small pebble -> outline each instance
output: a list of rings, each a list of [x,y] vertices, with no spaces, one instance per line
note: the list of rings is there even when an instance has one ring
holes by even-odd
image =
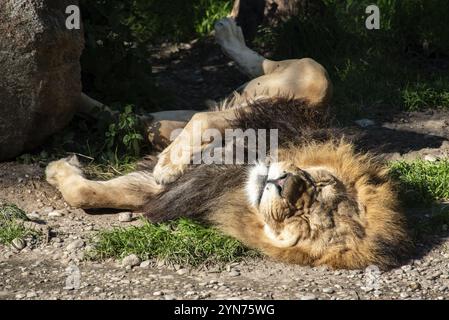
[[[56,210],[53,210],[55,211],[50,211],[52,212],[48,213],[48,217],[51,218],[55,218],[62,217],[62,213],[60,211]]]
[[[70,243],[66,248],[67,251],[74,251],[81,248],[85,245],[84,241],[79,239],[80,240],[76,240]]]
[[[434,162],[438,160],[438,158],[433,155],[428,154],[424,156],[424,160],[430,162]]]
[[[94,293],[99,293],[103,291],[103,289],[99,287],[95,287],[93,290]]]
[[[322,291],[323,293],[330,294],[334,293],[335,291],[334,289],[329,287],[330,288],[324,288]]]
[[[179,269],[176,273],[179,275],[184,275],[188,273],[188,270],[186,269],[180,268],[182,269]]]
[[[233,271],[229,272],[229,276],[234,277],[240,276],[240,272],[236,270],[231,270]]]
[[[27,215],[28,219],[33,220],[39,220],[40,218],[40,216],[37,211],[34,211],[32,212]]]
[[[150,264],[150,260],[146,260],[142,262],[141,261],[140,267],[143,268],[148,268]]]
[[[123,223],[132,221],[132,213],[130,212],[121,212],[123,213],[119,213],[118,218],[119,222],[123,222]]]
[[[300,296],[299,299],[302,300],[315,300],[317,299],[315,295],[311,294],[312,295],[308,295]]]
[[[16,239],[13,239],[12,243],[11,243],[13,247],[17,249],[17,250],[21,250],[25,248],[26,247],[26,243],[23,239],[19,238],[14,238]]]
[[[361,120],[356,120],[355,123],[359,126],[363,128],[370,127],[368,126],[372,126],[376,123],[372,120],[368,119],[359,119]]]
[[[122,266],[125,267],[134,267],[138,265],[140,265],[141,261],[139,257],[136,255],[134,254],[132,254],[126,257],[122,260]]]

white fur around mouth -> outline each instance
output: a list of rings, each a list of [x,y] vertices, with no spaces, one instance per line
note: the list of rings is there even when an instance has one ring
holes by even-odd
[[[267,179],[275,180],[285,174],[285,171],[281,168],[283,167],[282,163],[273,163],[269,166],[263,163],[259,162],[250,170],[246,186],[246,191],[249,203],[254,207],[258,207],[260,203],[263,193]]]
[[[246,191],[249,203],[256,208],[259,204],[260,198],[268,175],[268,167],[262,163],[258,163],[250,170],[246,186]]]

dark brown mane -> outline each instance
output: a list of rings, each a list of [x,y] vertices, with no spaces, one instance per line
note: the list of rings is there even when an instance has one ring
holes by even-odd
[[[230,127],[234,128],[249,129],[278,129],[279,146],[292,145],[290,144],[299,145],[303,143],[312,141],[323,142],[328,140],[341,138],[343,134],[340,129],[336,129],[334,118],[331,112],[331,106],[323,106],[318,108],[309,104],[306,100],[283,97],[276,97],[247,102],[250,112],[246,112],[240,108],[236,108],[236,120],[230,122]]]

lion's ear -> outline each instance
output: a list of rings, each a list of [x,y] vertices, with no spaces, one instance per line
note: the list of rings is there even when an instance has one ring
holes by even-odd
[[[337,196],[338,192],[338,181],[336,177],[329,171],[324,168],[312,168],[307,170],[307,171],[313,179],[316,186],[319,192],[319,197],[323,201],[327,202],[335,200]]]
[[[316,167],[318,168],[310,168],[306,169],[307,173],[309,173],[312,178],[317,186],[335,185],[337,183],[337,179],[335,177],[330,171],[325,169],[321,167]]]

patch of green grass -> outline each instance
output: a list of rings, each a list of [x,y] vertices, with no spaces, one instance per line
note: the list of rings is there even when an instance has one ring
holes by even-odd
[[[399,182],[401,187],[400,192],[404,202],[407,206],[419,206],[432,204],[435,201],[449,199],[449,161],[445,160],[430,162],[421,160],[411,161],[412,162],[402,161],[396,162],[391,165],[391,173]]]
[[[169,263],[186,264],[194,266],[211,263],[226,263],[240,260],[245,257],[258,255],[255,251],[247,249],[238,241],[224,235],[215,229],[206,227],[187,219],[181,219],[176,221],[160,224],[152,224],[146,221],[142,226],[126,228],[117,228],[112,230],[99,232],[97,236],[92,254],[93,258],[101,259],[108,258],[121,258],[134,253],[142,259],[150,259],[155,258]]]
[[[27,229],[22,222],[28,219],[24,211],[14,205],[10,204],[6,204],[4,205],[0,205],[0,244],[10,244],[14,239],[18,238],[23,239],[29,236],[37,236],[37,234],[34,230]]]
[[[449,200],[449,160],[444,160],[432,162],[421,160],[415,160],[413,161],[399,161],[391,164],[391,175],[399,182],[399,192],[401,200],[407,212],[411,234],[414,240],[420,240],[439,233],[447,229],[449,222],[449,205],[443,201]]]
[[[402,91],[402,97],[404,105],[406,110],[411,111],[417,111],[428,108],[436,107],[445,108],[449,108],[449,80],[448,83],[444,83],[444,86],[440,85],[431,86],[427,83],[416,83],[411,85],[407,85]]]

